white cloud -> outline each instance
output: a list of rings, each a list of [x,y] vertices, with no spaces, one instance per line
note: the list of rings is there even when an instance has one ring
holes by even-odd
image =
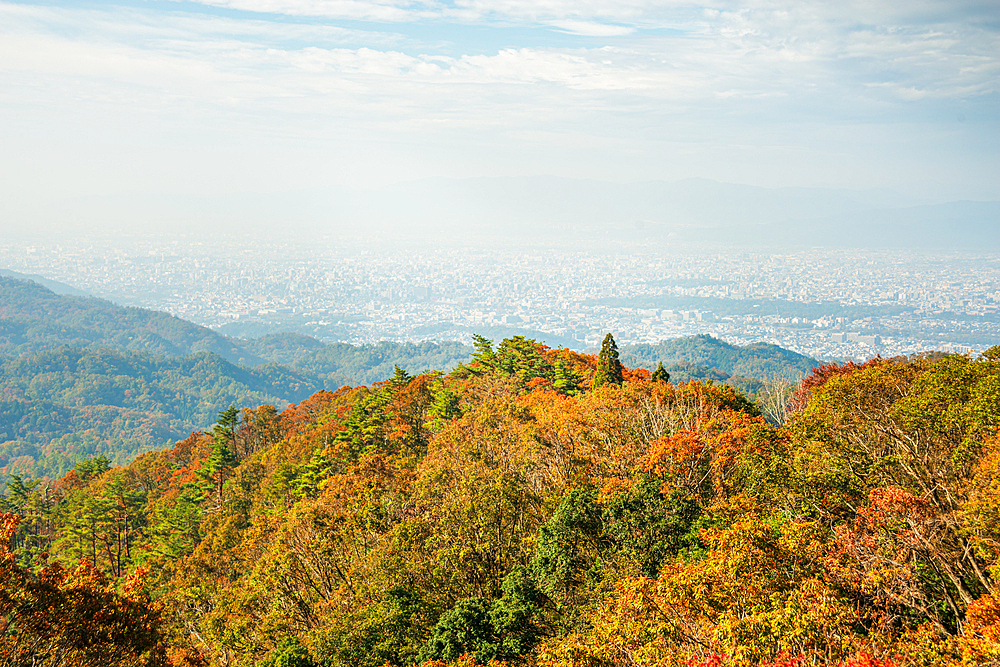
[[[308,25],[181,14],[156,15],[135,11],[86,12],[0,4],[0,14],[10,19],[6,33],[3,69],[63,69],[66,75],[81,75],[81,71],[134,83],[125,70],[144,60],[147,68],[158,62],[170,72],[146,73],[152,83],[181,71],[201,70],[200,77],[267,82],[272,86],[293,88],[307,71],[348,78],[363,74],[396,79],[401,84],[549,82],[577,89],[642,91],[655,98],[717,99],[783,93],[793,96],[815,82],[860,95],[873,90],[899,91],[899,99],[914,99],[914,91],[936,98],[993,92],[998,68],[997,35],[973,26],[959,31],[862,27],[848,30],[831,30],[831,19],[811,3],[783,9],[760,8],[707,12],[681,36],[654,38],[633,34],[634,27],[569,18],[551,20],[552,16],[572,14],[607,17],[616,7],[618,20],[650,13],[657,3],[523,3],[511,1],[489,5],[492,12],[513,16],[530,12],[561,30],[581,35],[627,38],[617,51],[536,47],[507,49],[488,55],[447,56],[398,49],[407,41],[401,34],[357,31],[326,25]],[[258,3],[257,10],[346,12],[355,14],[487,11],[471,1],[454,6],[408,2],[363,3],[286,0],[232,0]],[[88,37],[65,38],[50,28],[85,24]],[[295,68],[298,77],[284,83],[279,80],[281,67]],[[366,43],[362,48],[339,48],[322,45],[339,43]],[[131,65],[110,64],[126,52]],[[294,40],[307,45],[287,46],[279,40]],[[36,49],[20,40],[37,39]]]
[[[551,25],[565,32],[577,35],[599,37],[614,37],[627,35],[635,32],[635,28],[625,26],[621,26],[599,23],[591,21],[565,20],[560,20],[551,22]]]
[[[857,124],[906,122],[940,113],[933,105],[968,104],[997,93],[1000,53],[997,29],[978,20],[983,8],[971,2],[944,13],[941,3],[834,3],[722,2],[706,7],[680,2],[521,0],[434,2],[326,2],[319,0],[206,0],[206,4],[258,12],[246,16],[112,7],[101,10],[0,3],[0,110],[9,122],[0,139],[53,126],[75,127],[82,122],[132,143],[149,136],[175,141],[306,142],[397,142],[422,155],[452,144],[454,151],[509,150],[510,137],[533,137],[532,146],[550,137],[573,137],[579,144],[616,152],[619,166],[665,142],[720,146],[755,145],[744,137],[760,133],[759,146],[809,145],[813,135],[826,136],[838,152]],[[498,48],[469,46],[451,32],[471,23],[490,33]],[[307,16],[356,18],[380,24],[339,26],[330,21],[288,18]],[[569,162],[567,141],[553,139],[553,154]],[[408,21],[418,21],[421,30],[410,32]]]
[[[410,20],[433,13],[430,6],[412,2],[374,2],[366,0],[200,0],[201,4],[259,13],[282,14],[294,16],[309,16],[387,22],[398,22]]]

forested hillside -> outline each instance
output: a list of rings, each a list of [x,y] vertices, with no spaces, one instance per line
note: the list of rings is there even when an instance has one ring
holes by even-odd
[[[5,360],[0,365],[0,473],[59,477],[81,459],[101,455],[120,465],[128,462],[141,452],[162,447],[214,422],[216,415],[230,405],[274,404],[282,407],[301,400],[324,387],[322,379],[273,364],[260,365],[252,369],[235,365],[208,351],[181,358],[160,357],[143,353],[65,347],[33,356]]]
[[[32,281],[0,277],[0,357],[25,356],[65,346],[79,348],[105,348],[170,356],[185,356],[201,352],[212,352],[233,363],[252,366],[269,362],[295,367],[325,376],[336,376],[342,383],[359,384],[385,379],[396,364],[415,372],[431,368],[451,368],[467,358],[472,348],[456,343],[418,345],[384,342],[377,345],[355,346],[340,342],[331,346],[308,336],[284,333],[273,334],[254,339],[231,338],[166,313],[116,305],[100,299],[57,294]]]
[[[446,342],[403,343],[383,342],[373,345],[356,346],[344,343],[336,343],[325,346],[299,358],[292,364],[294,368],[333,379],[342,378],[340,383],[327,383],[331,386],[346,384],[371,384],[391,377],[396,366],[413,373],[434,369],[449,371],[469,359],[473,348],[457,342]]]
[[[707,334],[663,341],[655,345],[646,344],[622,346],[622,361],[627,365],[653,370],[660,362],[668,366],[676,364],[676,368],[682,371],[689,363],[697,366],[716,369],[728,375],[746,378],[800,380],[820,364],[816,359],[767,343],[753,343],[742,347],[733,345]]]
[[[522,338],[477,342],[473,359],[449,374],[410,375],[401,370],[374,386],[320,392],[282,411],[264,407],[223,412],[213,428],[119,468],[91,459],[53,483],[13,479],[0,518],[1,654],[11,665],[30,656],[34,664],[428,666],[494,664],[571,667],[828,665],[866,667],[993,664],[1000,659],[1000,488],[996,481],[1000,457],[1000,351],[824,366],[803,381],[782,424],[765,421],[758,407],[727,385],[665,382],[663,374],[621,367],[610,335],[598,357],[545,348]]]
[[[24,274],[6,269],[0,268],[0,277],[12,278],[17,280],[34,282],[44,287],[57,294],[86,297],[93,296],[86,292],[64,283],[46,278],[43,276],[35,274]]]
[[[275,334],[249,340],[232,339],[167,314],[119,306],[98,299],[59,295],[28,280],[0,279],[0,484],[10,472],[33,477],[59,477],[84,458],[102,455],[117,465],[211,424],[216,414],[230,405],[254,407],[268,403],[282,408],[320,390],[375,383],[391,376],[397,366],[412,374],[436,369],[448,372],[468,360],[474,348],[456,342],[394,343],[355,346],[344,343],[327,344],[310,337],[293,334]],[[800,377],[817,363],[773,346],[733,347],[708,336],[623,349],[627,364],[653,369],[662,360],[676,380],[722,380],[755,394],[762,383],[740,375],[758,373],[750,378]]]
[[[217,414],[228,406],[272,404],[282,407],[299,401],[321,389],[374,382],[390,376],[396,364],[413,372],[436,368],[450,369],[468,357],[471,348],[455,343],[417,345],[388,343],[372,346],[328,345],[309,337],[281,334],[248,341],[231,339],[168,314],[134,308],[124,308],[100,299],[57,294],[31,281],[0,277],[0,484],[11,472],[34,477],[60,477],[81,459],[101,455],[120,465],[142,452],[161,447],[211,424]]]
[[[0,356],[9,357],[32,354],[65,346],[80,348],[100,347],[172,356],[183,356],[199,352],[212,352],[231,362],[253,365],[265,361],[243,349],[233,341],[210,330],[165,313],[135,308],[125,308],[100,299],[56,294],[35,282],[0,277]]]

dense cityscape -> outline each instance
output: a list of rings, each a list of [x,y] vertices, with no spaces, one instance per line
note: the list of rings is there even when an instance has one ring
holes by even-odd
[[[249,337],[289,330],[332,342],[370,343],[380,341],[469,340],[474,332],[518,330],[537,333],[551,344],[585,349],[595,347],[603,333],[611,330],[622,343],[647,343],[705,332],[738,344],[762,340],[824,359],[890,356],[932,349],[978,351],[1000,342],[1000,256],[962,253],[815,249],[755,250],[634,244],[617,246],[486,243],[475,246],[384,244],[377,248],[340,240],[286,245],[238,240],[199,241],[181,237],[172,240],[102,239],[29,246],[0,245],[0,268],[53,279],[118,303],[162,310],[231,335]]]

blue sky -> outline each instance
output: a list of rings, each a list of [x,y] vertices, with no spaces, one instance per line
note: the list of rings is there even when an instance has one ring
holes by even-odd
[[[624,182],[695,177],[772,187],[801,186],[892,189],[929,200],[1000,199],[1000,13],[995,2],[930,1],[740,2],[512,0],[447,2],[342,0],[283,0],[127,1],[98,2],[0,2],[0,193],[10,210],[29,211],[52,198],[153,193],[227,194],[347,186],[364,188],[430,176],[556,175]]]

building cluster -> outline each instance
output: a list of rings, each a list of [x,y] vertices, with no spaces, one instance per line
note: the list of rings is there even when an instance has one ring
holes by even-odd
[[[605,332],[612,331],[621,344],[648,343],[698,333],[710,333],[735,343],[766,341],[821,358],[862,358],[910,353],[931,349],[977,352],[1000,340],[1000,257],[963,253],[813,249],[777,251],[667,247],[652,244],[612,247],[582,244],[383,245],[377,248],[333,239],[288,246],[266,241],[118,238],[91,239],[40,246],[0,245],[0,268],[45,276],[126,305],[157,309],[235,335],[254,336],[277,331],[298,331],[327,341],[374,342],[381,340],[469,340],[475,331],[516,329],[540,332],[581,349],[596,346]]]

